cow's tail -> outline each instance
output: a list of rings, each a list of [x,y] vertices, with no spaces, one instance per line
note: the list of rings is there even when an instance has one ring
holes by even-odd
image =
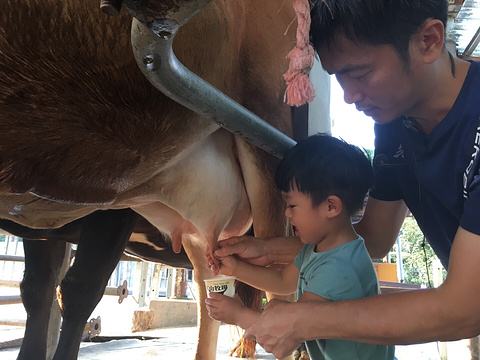
[[[235,284],[236,292],[242,301],[245,306],[252,309],[257,311],[261,311],[262,307],[262,303],[264,298],[264,292],[250,286],[237,280]],[[244,332],[239,341],[234,348],[230,351],[230,356],[233,356],[241,358],[255,359],[255,352],[256,342],[253,340],[249,340],[245,339]]]

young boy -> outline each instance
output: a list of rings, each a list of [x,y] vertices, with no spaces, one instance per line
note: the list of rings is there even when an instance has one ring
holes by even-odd
[[[378,281],[363,239],[356,234],[351,222],[351,216],[362,208],[365,195],[373,182],[373,173],[370,161],[360,149],[328,135],[318,134],[301,141],[285,155],[276,173],[276,183],[285,198],[287,207],[285,214],[297,235],[304,244],[293,262],[281,270],[251,265],[232,256],[220,259],[219,272],[225,275],[233,275],[243,282],[260,289],[279,294],[290,294],[297,291],[298,301],[321,302],[355,299],[379,294]],[[394,347],[339,340],[319,340],[306,341],[307,349],[311,359],[351,360],[356,359],[394,359]],[[239,298],[230,298],[217,294],[211,294],[211,298],[206,300],[207,308],[211,317],[247,329],[259,319],[261,313],[244,307]]]

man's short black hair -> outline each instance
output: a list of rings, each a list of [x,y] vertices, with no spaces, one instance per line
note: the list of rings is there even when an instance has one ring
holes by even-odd
[[[317,206],[330,195],[336,195],[341,199],[344,208],[350,216],[362,209],[365,196],[373,182],[373,171],[371,162],[366,153],[357,147],[337,138],[324,134],[317,134],[300,141],[291,149],[287,152],[280,163],[275,176],[276,185],[281,191],[288,192],[295,187],[301,192],[311,196],[313,206]]]
[[[317,52],[323,47],[329,48],[335,43],[337,35],[342,35],[353,41],[357,41],[372,45],[392,45],[405,63],[409,63],[409,43],[411,38],[425,22],[431,19],[437,19],[442,21],[446,28],[448,13],[448,0],[313,0],[311,11],[312,20],[310,34],[312,44]]]

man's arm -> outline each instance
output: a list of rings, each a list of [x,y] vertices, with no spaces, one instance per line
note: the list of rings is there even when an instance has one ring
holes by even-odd
[[[304,292],[300,298],[299,297],[298,302],[329,302],[330,300],[310,292]]]
[[[432,341],[454,340],[472,337],[480,333],[480,309],[478,302],[480,295],[480,262],[480,237],[459,227],[455,237],[450,256],[449,272],[446,281],[437,289],[416,290],[393,294],[374,296],[360,299],[325,303],[287,303],[274,300],[267,305],[259,320],[248,331],[248,335],[253,335],[266,351],[272,352],[278,357],[286,356],[301,341],[320,338],[342,339],[377,344],[407,344]]]
[[[234,237],[224,240],[218,242],[219,249],[214,252],[215,256],[220,259],[230,255],[235,255],[243,260],[255,265],[264,266],[275,263],[280,264],[288,264],[292,262],[303,245],[299,237],[280,237],[268,239],[262,239],[249,236],[242,236],[240,237]]]
[[[366,247],[370,255],[374,259],[380,259],[386,256],[395,242],[408,210],[403,200],[393,201],[385,201],[379,200],[369,197],[367,203],[362,219],[354,225],[356,232],[364,238]]]
[[[266,240],[266,246],[267,252],[269,259],[272,264],[288,264],[292,263],[298,253],[303,245],[299,237],[279,237],[275,238],[271,238]]]

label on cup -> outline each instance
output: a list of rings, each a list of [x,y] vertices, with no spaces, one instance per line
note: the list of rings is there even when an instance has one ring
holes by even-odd
[[[233,276],[225,277],[227,276],[219,276],[217,277],[208,279],[204,279],[208,298],[211,292],[219,293],[231,297],[233,297],[235,293],[235,289],[234,285],[235,277]]]

